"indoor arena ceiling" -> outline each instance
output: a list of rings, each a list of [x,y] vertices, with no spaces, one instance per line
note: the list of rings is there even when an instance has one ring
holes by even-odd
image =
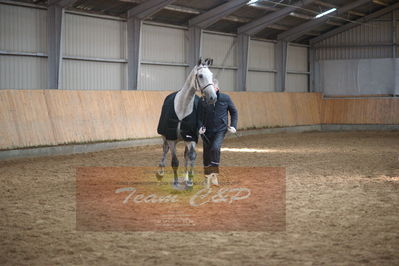
[[[374,13],[388,10],[398,4],[399,0],[262,0],[254,1],[232,0],[228,1],[224,0],[137,0],[60,0],[19,0],[19,2],[48,6],[48,2],[54,3],[61,2],[68,2],[67,9],[85,12],[126,18],[129,10],[150,2],[163,6],[160,10],[146,17],[145,20],[182,26],[191,26],[196,25],[207,30],[230,33],[242,33],[268,40],[285,40],[299,43],[308,44],[311,39],[347,24],[357,24],[367,22],[368,18],[372,18]],[[336,7],[336,11],[317,19],[316,16],[332,9]],[[203,15],[203,20],[198,21],[192,20],[199,15]],[[214,16],[219,16],[219,20],[213,21]]]

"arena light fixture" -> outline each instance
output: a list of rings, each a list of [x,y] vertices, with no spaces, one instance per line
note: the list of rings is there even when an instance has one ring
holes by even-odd
[[[336,8],[331,8],[333,9],[330,9],[326,11],[315,16],[314,19],[316,19],[324,16],[333,12],[337,10]]]
[[[251,0],[246,4],[249,5],[253,5],[257,3],[258,2],[260,2],[260,0]]]

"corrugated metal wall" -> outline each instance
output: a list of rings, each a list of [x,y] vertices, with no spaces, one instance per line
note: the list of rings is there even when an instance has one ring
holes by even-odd
[[[81,89],[118,90],[127,88],[127,29],[126,22],[120,19],[114,19],[81,15],[73,12],[66,12],[64,23],[64,46],[61,89]],[[29,56],[11,55],[0,55],[0,89],[47,89],[47,10],[41,9],[0,4],[0,51],[23,53],[30,53]],[[188,44],[187,29],[178,27],[157,25],[146,23],[142,27],[141,60],[139,89],[146,90],[177,90],[182,86],[188,73],[187,62]],[[202,54],[204,58],[209,57],[214,58],[214,67],[211,68],[219,82],[222,89],[228,91],[234,90],[236,86],[237,58],[237,38],[233,35],[204,31],[202,42]],[[249,91],[274,91],[275,83],[275,63],[274,56],[275,44],[271,42],[250,40],[249,71],[247,78],[247,87]],[[299,72],[307,71],[307,61],[306,48],[290,47],[288,59],[290,60],[288,70]],[[307,91],[307,80],[300,72],[288,76],[288,86],[290,91]]]
[[[124,21],[112,20],[65,13],[64,30],[65,34],[64,41],[64,56],[72,56],[98,58],[123,59],[126,57],[126,24]]]
[[[302,47],[298,46],[288,45],[287,58],[287,71],[286,92],[308,92],[308,81],[309,77],[308,62],[308,47]]]
[[[34,9],[23,7],[19,7],[8,5],[0,5],[0,50],[8,52],[21,52],[37,54],[45,54],[47,51],[47,10]],[[47,59],[44,57],[24,56],[4,55],[0,55],[0,89],[42,89],[47,87]]]
[[[122,62],[110,62],[88,61],[96,58],[109,59],[125,60],[126,56],[126,23],[122,21],[83,16],[74,14],[65,14],[64,27],[65,34],[64,41],[64,57],[74,57],[74,60],[64,58],[63,63],[61,89],[86,89],[109,90],[118,90],[127,88],[126,74],[127,64]]]
[[[236,37],[227,35],[222,35],[209,32],[204,32],[202,40],[202,53],[204,58],[214,58],[214,66],[210,69],[214,73],[214,77],[218,78],[219,84],[221,89],[227,91],[234,91],[236,84],[237,55],[236,48],[237,50],[237,44]]]
[[[345,95],[394,94],[399,85],[395,81],[395,71],[380,64],[385,61],[387,65],[393,65],[393,69],[397,68],[398,60],[392,60],[396,48],[396,57],[398,57],[399,51],[398,47],[394,45],[396,34],[396,43],[398,43],[399,33],[399,10],[395,10],[396,23],[393,24],[393,11],[387,14],[366,23],[362,24],[315,44],[315,91],[323,92],[329,95]],[[334,69],[334,73],[330,72]]]
[[[176,66],[154,65],[150,65],[142,64],[140,74],[140,90],[176,90],[180,89],[183,85],[186,78],[185,67]]]
[[[186,30],[175,28],[171,28],[159,26],[151,25],[144,24],[142,28],[142,60],[147,61],[169,63],[186,63],[186,57],[187,43],[185,39]]]
[[[47,87],[47,58],[39,57],[17,56],[6,56],[0,55],[0,89],[41,89]]]
[[[23,7],[19,7],[8,5],[0,5],[0,46],[1,50],[28,52],[39,52],[43,53],[47,52],[47,10],[34,9]]]
[[[250,46],[248,58],[248,68],[247,83],[247,87],[249,91],[275,91],[275,70],[275,44],[271,42],[260,41],[256,40],[250,40]]]
[[[316,59],[319,60],[355,59],[378,58],[387,58],[392,57],[392,47],[391,45],[393,37],[392,13],[377,20],[366,23],[331,37],[316,44]],[[397,27],[396,34],[398,36],[399,31]]]
[[[119,63],[99,62],[77,60],[73,60],[63,59],[62,78],[62,89],[81,90],[91,89],[100,90],[120,90],[126,88],[126,64]]]
[[[139,89],[144,90],[177,90],[181,88],[185,81],[186,77],[186,66],[187,43],[185,35],[187,31],[183,29],[151,25],[144,24],[142,30],[140,80]]]

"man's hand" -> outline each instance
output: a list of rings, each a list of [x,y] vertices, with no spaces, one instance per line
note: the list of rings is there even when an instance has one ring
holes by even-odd
[[[199,134],[201,135],[205,133],[206,132],[206,128],[205,127],[201,127],[199,130]]]
[[[228,126],[228,131],[233,134],[235,134],[237,131],[235,128],[230,126],[229,128]]]

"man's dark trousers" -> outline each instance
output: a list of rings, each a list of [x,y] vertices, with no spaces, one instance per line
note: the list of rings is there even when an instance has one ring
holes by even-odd
[[[205,175],[207,175],[213,173],[219,173],[219,166],[220,162],[221,148],[224,138],[226,132],[225,131],[221,131],[219,132],[207,132],[205,133],[205,137],[203,137],[203,144],[204,142],[203,149],[204,147],[203,154],[203,158]]]

